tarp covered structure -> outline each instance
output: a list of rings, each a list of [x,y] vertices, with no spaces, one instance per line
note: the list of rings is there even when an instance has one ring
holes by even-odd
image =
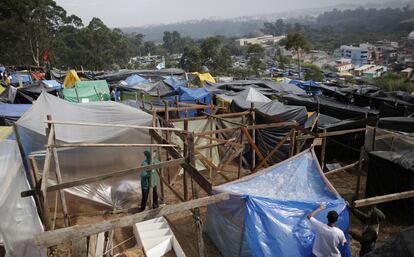
[[[33,107],[20,118],[17,123],[25,155],[35,151],[44,151],[47,140],[45,136],[45,125],[46,115],[50,114],[53,120],[81,122],[91,122],[109,124],[119,124],[152,126],[152,116],[140,110],[115,102],[107,101],[84,103],[73,103],[60,99],[44,92],[33,105]],[[143,149],[135,147],[101,147],[89,148],[59,148],[58,153],[61,172],[64,182],[111,172],[139,167],[144,158]],[[56,125],[56,138],[58,142],[75,143],[148,143],[150,139],[147,130],[113,127],[104,127],[69,125]],[[139,192],[139,173],[129,176],[110,179],[97,183],[71,188],[68,192],[94,201],[114,207],[122,206],[124,202],[131,199],[130,197]],[[49,181],[55,181],[54,164],[53,159]],[[36,157],[41,170],[44,162],[42,157]]]
[[[390,238],[386,241],[379,247],[368,253],[363,257],[389,257],[393,256],[404,257],[412,257],[414,254],[414,226],[412,226],[399,232],[395,235]]]
[[[232,98],[231,106],[230,107],[231,111],[236,112],[244,111],[251,108],[251,104],[253,103],[256,108],[266,103],[271,102],[271,101],[272,100],[265,96],[257,90],[253,88],[249,87],[250,88],[247,88],[243,91],[233,97]]]
[[[102,101],[110,101],[110,94],[108,85],[105,80],[94,80],[92,81],[76,81],[74,88],[63,89],[64,99],[71,102],[80,102],[85,103],[83,102]]]
[[[121,82],[121,84],[129,86],[131,86],[139,84],[145,84],[151,82],[146,79],[136,74],[132,75],[125,79],[127,80]]]
[[[12,126],[14,122],[15,122],[33,105],[29,104],[4,104],[0,103],[0,126]]]
[[[379,119],[378,123],[378,127],[381,128],[385,129],[392,130],[409,133],[414,133],[414,117],[391,117],[389,118],[383,118]]]
[[[414,152],[411,147],[411,150],[399,151],[373,151],[368,154],[369,159],[368,172],[366,186],[366,197],[371,197],[407,191],[414,190]],[[414,201],[413,197],[408,199],[401,200],[380,204],[377,206],[382,209],[392,221],[407,222],[411,225],[414,225]]]
[[[63,84],[64,88],[72,88],[78,80],[79,82],[80,80],[80,78],[78,76],[76,71],[74,70],[69,70],[66,75]]]
[[[207,233],[222,255],[227,257],[246,256],[262,257],[269,256],[312,256],[312,247],[315,235],[311,230],[306,215],[318,207],[320,202],[326,204],[327,208],[315,217],[323,223],[327,223],[326,215],[329,210],[336,210],[339,214],[338,226],[347,235],[349,223],[349,216],[345,201],[340,196],[325,177],[319,165],[313,150],[308,150],[283,162],[241,179],[213,188],[214,193],[230,192],[230,199],[208,207],[207,220]],[[350,256],[349,246],[347,245],[341,249],[343,256]]]
[[[5,140],[0,142],[0,233],[0,237],[3,241],[6,252],[6,257],[42,257],[46,256],[46,250],[35,246],[33,237],[43,231],[43,227],[38,215],[35,203],[32,197],[21,198],[20,193],[23,191],[30,190],[25,174],[21,157],[16,141]]]

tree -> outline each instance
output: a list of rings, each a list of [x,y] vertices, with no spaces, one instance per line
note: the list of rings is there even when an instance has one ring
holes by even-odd
[[[166,50],[169,54],[179,53],[181,51],[182,41],[180,33],[176,31],[173,31],[172,33],[168,31],[165,31],[164,34],[163,39],[164,43],[163,45]]]
[[[305,52],[309,50],[309,45],[305,37],[302,33],[296,32],[292,32],[287,35],[286,49],[293,50],[296,52],[297,56],[298,71],[299,77],[300,79],[300,72],[301,74],[300,65],[300,56],[301,52]]]
[[[259,70],[263,69],[265,68],[264,64],[262,60],[265,56],[265,50],[261,45],[257,44],[252,44],[251,46],[250,44],[247,50],[247,55],[248,63],[257,75],[258,73],[259,75]]]
[[[186,46],[183,51],[182,58],[181,56],[180,63],[180,67],[186,71],[190,72],[191,71],[200,71],[201,69],[201,54],[200,49],[194,46]]]
[[[230,67],[231,65],[231,58],[230,51],[224,47],[220,40],[216,37],[210,37],[203,40],[201,44],[201,59],[202,65],[204,65],[214,72],[221,72]]]
[[[323,80],[323,76],[319,67],[315,65],[311,64],[306,65],[306,66],[308,69],[306,73],[305,74],[305,80],[312,80],[317,81],[319,82]]]

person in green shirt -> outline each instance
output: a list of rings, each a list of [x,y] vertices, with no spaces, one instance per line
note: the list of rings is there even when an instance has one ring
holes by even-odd
[[[349,233],[353,239],[357,240],[361,245],[359,256],[363,256],[368,253],[372,251],[375,247],[376,242],[378,238],[379,228],[379,224],[385,220],[385,216],[382,211],[377,208],[374,205],[367,214],[359,210],[352,206],[349,207],[351,211],[364,225],[363,231],[361,235],[350,230]]]
[[[157,182],[157,174],[156,170],[149,170],[147,171],[141,172],[140,177],[141,175],[141,188],[142,194],[141,207],[141,211],[145,211],[148,198],[148,197],[150,190],[150,184],[152,184],[153,196],[153,203],[152,208],[158,208]],[[155,150],[153,156],[151,156],[151,150],[147,148],[144,152],[146,159],[142,162],[141,167],[143,167],[147,166],[151,164],[156,164],[161,162],[159,160],[155,158]]]

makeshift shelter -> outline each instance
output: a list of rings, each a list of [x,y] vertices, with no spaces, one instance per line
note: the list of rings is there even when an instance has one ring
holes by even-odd
[[[152,126],[152,116],[140,110],[118,103],[110,101],[92,102],[85,104],[73,103],[60,99],[49,94],[43,93],[34,104],[32,108],[21,117],[16,124],[18,128],[25,156],[37,151],[36,159],[41,173],[45,158],[41,156],[45,149],[46,140],[45,131],[45,125],[46,115],[50,114],[53,120],[72,122],[88,122],[110,124],[118,124]],[[111,172],[139,167],[144,158],[143,148],[117,147],[74,147],[70,148],[57,148],[63,181],[67,181],[100,175]],[[55,125],[56,139],[58,143],[114,143],[118,144],[148,143],[150,139],[147,130],[132,128],[103,127],[72,125]],[[68,189],[69,193],[100,203],[111,206],[113,208],[121,206],[133,196],[139,193],[139,173],[125,177],[108,179],[104,181]],[[52,163],[49,181],[56,180],[54,162]]]
[[[390,117],[388,118],[383,118],[379,119],[378,123],[378,127],[381,128],[385,129],[392,130],[409,133],[414,133],[414,117]]]
[[[11,76],[11,84],[17,85],[21,83],[24,84],[31,83],[32,81],[32,79],[30,75],[25,73],[12,73]]]
[[[104,101],[110,101],[110,94],[108,85],[105,80],[94,80],[92,81],[76,81],[74,88],[68,88],[63,90],[64,99],[71,102],[81,102]]]
[[[195,88],[179,87],[178,89],[179,97],[179,101],[184,103],[195,104],[199,104],[210,105],[211,101],[211,97],[210,93],[207,88],[203,87],[204,88]],[[193,110],[189,110],[191,111],[188,111],[189,116],[192,117],[196,115],[197,111]],[[173,102],[175,99],[172,97],[166,99]],[[181,116],[185,116],[187,114],[183,111],[182,110],[181,115]],[[210,110],[206,108],[205,112],[210,112]]]
[[[121,81],[121,84],[124,85],[128,86],[132,86],[140,84],[145,84],[150,82],[150,81],[136,74],[129,76],[125,81]]]
[[[41,85],[43,85],[43,86],[48,88],[52,88],[56,90],[62,89],[62,84],[55,80],[42,80]]]
[[[258,107],[266,103],[271,102],[271,99],[270,99],[255,89],[250,87],[233,97],[233,99],[230,107],[231,111],[236,112],[245,111],[246,109],[250,109],[252,103],[257,107]]]
[[[404,257],[412,257],[414,252],[414,226],[412,226],[399,232],[395,235],[383,243],[381,247],[377,248],[370,252],[363,256],[365,257],[389,257],[393,256]]]
[[[251,175],[235,181],[212,188],[215,194],[226,192],[230,193],[230,199],[208,207],[207,220],[207,233],[222,255],[227,257],[246,256],[312,256],[312,246],[315,236],[306,217],[312,211],[318,207],[323,202],[328,207],[315,217],[322,222],[327,223],[326,215],[329,210],[336,210],[339,214],[338,226],[347,235],[349,223],[348,211],[345,202],[325,177],[319,165],[314,152],[310,149],[282,162]],[[347,245],[341,249],[343,256],[350,256],[349,246]]]
[[[26,112],[31,108],[32,104],[4,104],[0,103],[0,126],[11,126]]]
[[[7,257],[17,256],[22,257],[42,257],[46,256],[46,250],[37,247],[34,243],[33,237],[43,231],[43,227],[38,215],[35,203],[32,197],[23,198],[19,195],[23,191],[30,190],[23,166],[21,155],[16,141],[5,140],[0,142],[0,217],[0,237],[5,247]]]
[[[183,86],[185,87],[188,82],[185,80],[180,80],[173,76],[167,76],[163,81],[163,82],[172,87],[176,90],[179,89],[177,88]]]
[[[395,152],[397,151],[373,151],[369,153],[368,176],[367,174],[366,190],[365,194],[366,198],[413,190],[414,190],[414,150],[410,150]],[[377,206],[386,213],[388,218],[391,220],[414,225],[414,199],[412,198],[380,204]]]
[[[63,85],[65,89],[70,88],[72,88],[74,86],[76,82],[80,81],[80,78],[78,76],[76,71],[74,70],[69,70],[66,75],[64,80]]]
[[[197,77],[201,83],[201,85],[204,85],[205,82],[217,83],[216,82],[214,78],[211,74],[207,72],[208,73],[203,73],[193,72],[195,73],[191,73],[193,74],[197,76]]]

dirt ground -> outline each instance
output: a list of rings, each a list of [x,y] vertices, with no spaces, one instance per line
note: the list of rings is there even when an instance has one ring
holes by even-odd
[[[166,217],[170,224],[173,231],[187,256],[197,256],[197,242],[192,213],[189,211],[183,211]],[[73,216],[71,219],[71,225],[91,224],[108,219],[122,216],[127,214],[122,214],[112,215],[106,214],[90,215],[93,213],[105,211],[107,207],[97,205],[85,200],[75,197],[67,195],[67,199],[69,208],[69,213]],[[136,243],[131,226],[120,229],[116,229],[114,233],[114,245],[119,245],[113,250],[114,256],[118,253],[124,253],[117,256],[143,256],[141,251],[135,249]],[[356,169],[327,176],[336,189],[346,200],[350,201],[355,191],[357,176]],[[381,245],[385,240],[402,229],[403,227],[385,222],[381,227],[379,239],[377,246]],[[205,225],[204,228],[204,240],[206,251],[206,256],[213,257],[220,256],[219,252],[205,232]],[[176,177],[175,183],[171,186],[178,191],[182,192],[183,183],[182,174],[180,176],[178,167],[172,167],[170,173],[171,178]],[[170,204],[178,203],[179,199],[168,189],[164,187],[164,196],[163,203]],[[237,167],[233,166],[227,166],[225,174],[231,181],[237,179]],[[362,224],[351,214],[351,224],[350,229],[358,232],[362,232]],[[59,256],[68,256],[71,246],[62,244],[59,248]],[[358,256],[359,248],[359,244],[355,241],[351,239],[350,243],[353,256]],[[217,175],[213,183],[217,185],[227,182],[223,176]],[[366,177],[363,176],[361,182],[361,196],[364,194]],[[62,227],[63,221],[60,212],[58,211],[57,227]],[[207,207],[200,209],[203,222],[205,223]],[[135,201],[126,208],[137,207],[139,198]],[[250,173],[242,168],[242,177]],[[200,197],[207,196],[200,188]],[[91,213],[87,215],[76,216],[80,213]],[[191,192],[190,182],[188,182],[188,191]],[[175,255],[171,253],[165,256],[171,257]],[[205,177],[210,176],[206,170]],[[49,204],[54,207],[54,202]],[[53,209],[50,214],[53,215]]]

